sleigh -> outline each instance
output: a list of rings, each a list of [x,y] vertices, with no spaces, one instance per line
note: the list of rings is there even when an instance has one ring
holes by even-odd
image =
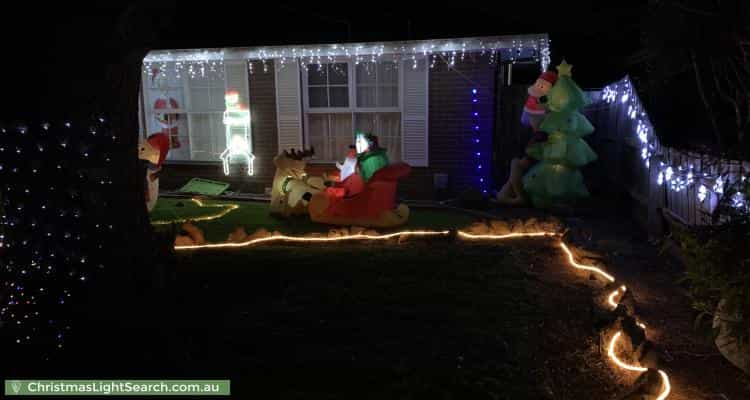
[[[338,180],[338,173],[329,174],[329,178],[333,178],[333,184],[325,190],[312,197],[309,207],[309,214],[313,221],[327,224],[385,228],[398,226],[403,224],[408,220],[409,210],[407,206],[403,204],[396,205],[396,193],[398,180],[409,175],[411,168],[407,163],[394,163],[379,169],[366,181],[357,173],[352,174],[343,181]]]

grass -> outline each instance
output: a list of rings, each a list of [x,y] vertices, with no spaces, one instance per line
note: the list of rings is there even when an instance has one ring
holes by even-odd
[[[562,325],[581,320],[577,316],[588,306],[589,296],[570,289],[551,289],[523,270],[530,258],[551,250],[548,244],[520,243],[528,250],[522,253],[510,246],[456,244],[439,239],[433,241],[398,245],[273,246],[244,249],[179,254],[179,274],[185,296],[183,324],[180,333],[189,337],[191,365],[184,365],[194,374],[231,376],[234,393],[290,398],[348,399],[353,398],[508,399],[537,398],[539,384],[533,370],[542,366],[547,339],[537,327],[559,320]],[[581,338],[576,338],[551,351],[558,354]],[[562,304],[570,315],[556,314]]]
[[[542,278],[549,271],[565,271],[567,267],[558,249],[545,239],[510,241],[496,244],[457,242],[447,237],[406,242],[262,245],[248,248],[176,253],[176,283],[169,291],[178,293],[178,299],[160,323],[175,332],[161,334],[173,349],[173,376],[232,378],[232,395],[242,398],[337,399],[479,399],[606,398],[603,388],[613,386],[608,376],[570,366],[585,366],[601,360],[592,335],[591,293],[582,287]],[[221,241],[239,225],[249,232],[261,227],[286,233],[322,232],[330,228],[305,218],[277,219],[270,216],[265,203],[233,202],[241,206],[220,219],[197,222],[209,241]],[[456,229],[475,221],[472,216],[445,210],[413,209],[407,228]],[[218,210],[198,207],[190,201],[163,198],[152,214],[152,220],[204,216]],[[169,225],[156,225],[160,229],[171,229]]]
[[[312,232],[324,232],[332,227],[315,223],[305,216],[283,219],[273,217],[269,214],[267,203],[247,201],[232,201],[206,200],[203,204],[210,205],[231,203],[240,205],[238,209],[232,211],[220,218],[204,221],[196,221],[196,225],[203,230],[207,241],[212,242],[221,242],[226,240],[228,235],[239,226],[243,226],[247,232],[251,233],[259,228],[264,228],[270,231],[276,230],[288,234],[298,234]],[[409,221],[404,228],[411,229],[453,229],[466,226],[473,222],[475,218],[459,212],[430,209],[412,209]],[[217,214],[222,208],[200,207],[189,199],[160,198],[151,214],[151,221],[161,221],[204,217]],[[156,225],[157,229],[166,230],[172,229],[171,225]]]

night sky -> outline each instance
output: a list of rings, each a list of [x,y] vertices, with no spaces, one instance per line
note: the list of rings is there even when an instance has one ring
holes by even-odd
[[[534,2],[446,5],[426,7],[394,3],[383,6],[366,3],[352,7],[352,3],[317,3],[298,5],[281,2],[253,2],[253,6],[234,10],[230,5],[205,5],[197,7],[182,2],[162,1],[158,2],[139,2],[131,5],[67,2],[63,5],[16,4],[4,13],[4,20],[0,27],[9,57],[1,64],[6,83],[3,89],[14,94],[0,113],[2,119],[62,117],[71,110],[66,104],[86,105],[97,101],[97,93],[106,82],[105,74],[107,62],[119,62],[131,47],[160,48],[188,48],[421,39],[548,32],[552,41],[552,61],[554,65],[564,57],[575,66],[574,77],[582,87],[598,87],[618,79],[628,72],[627,60],[639,47],[638,25],[647,5],[629,1],[627,7],[601,6],[602,2],[579,2],[573,7],[571,2],[558,2],[547,5]]]

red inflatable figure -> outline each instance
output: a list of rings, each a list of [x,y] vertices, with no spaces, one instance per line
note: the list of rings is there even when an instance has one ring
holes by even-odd
[[[408,164],[402,162],[390,164],[384,149],[378,147],[376,138],[371,135],[357,134],[357,152],[350,151],[338,174],[331,174],[337,177],[331,186],[312,197],[308,210],[313,221],[331,224],[370,227],[393,227],[401,225],[408,220],[409,208],[404,204],[397,205],[395,200],[398,180],[409,175],[411,168]]]
[[[151,211],[154,207],[158,198],[159,176],[162,166],[170,148],[170,139],[168,135],[164,133],[157,133],[148,137],[146,141],[142,142],[139,151],[139,158],[148,162],[147,166],[146,177],[147,189],[145,193],[145,198],[148,211]]]

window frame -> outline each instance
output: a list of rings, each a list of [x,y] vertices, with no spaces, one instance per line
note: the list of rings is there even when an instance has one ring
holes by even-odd
[[[320,64],[327,66],[329,64],[345,63],[347,67],[347,84],[348,88],[347,92],[348,96],[348,107],[310,107],[309,100],[309,80],[308,75],[309,65],[317,65],[317,63],[307,64],[304,67],[300,68],[300,73],[302,77],[302,83],[303,111],[306,114],[310,113],[315,114],[348,113],[346,112],[351,112],[354,92],[352,86],[353,69],[351,59],[347,57],[333,57]],[[333,85],[336,86],[344,86],[342,85]],[[326,87],[330,87],[330,85],[326,85]]]
[[[309,115],[314,114],[350,114],[352,130],[356,125],[356,114],[371,113],[399,113],[401,120],[401,131],[399,135],[403,135],[403,109],[404,103],[403,94],[403,66],[399,59],[396,55],[384,55],[374,62],[393,62],[398,71],[397,76],[397,91],[398,107],[357,107],[357,64],[354,56],[340,56],[329,58],[320,63],[324,65],[344,62],[347,66],[348,80],[348,101],[349,107],[309,107],[309,87],[308,70],[304,67],[300,67],[303,122],[303,143],[305,147],[310,147],[310,126]],[[309,164],[332,164],[341,160],[311,159]],[[403,154],[403,136],[400,150],[399,154]],[[311,63],[304,66],[317,65],[317,63]],[[361,62],[373,62],[369,59]],[[329,118],[329,131],[331,124]],[[378,87],[377,83],[374,87]]]
[[[180,86],[172,86],[168,88],[180,88],[182,91],[182,103],[183,107],[177,109],[173,109],[173,114],[178,114],[184,117],[187,130],[188,141],[192,146],[193,140],[192,132],[193,128],[193,124],[190,116],[200,114],[216,114],[221,118],[223,111],[205,111],[207,110],[195,111],[192,110],[192,97],[190,91],[190,77],[186,74],[182,74],[180,81]],[[155,118],[156,111],[153,106],[146,103],[148,99],[146,93],[151,89],[148,78],[148,73],[142,80],[140,94],[143,113],[142,118],[142,136],[144,140],[149,136],[149,123],[152,118]],[[221,160],[217,158],[216,160],[192,160],[194,151],[190,148],[190,160],[176,160],[164,159],[164,165],[217,165],[221,164]],[[226,71],[221,72],[224,89],[226,92]],[[202,85],[197,87],[209,91],[215,87],[211,85],[204,86]]]

